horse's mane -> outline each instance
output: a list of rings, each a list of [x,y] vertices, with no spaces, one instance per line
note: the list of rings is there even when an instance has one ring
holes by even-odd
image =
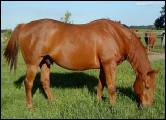
[[[131,46],[127,57],[133,68],[136,73],[144,72],[144,70],[146,74],[145,68],[147,70],[151,69],[150,66],[150,62],[149,62],[147,53],[145,48],[139,39],[137,39],[137,38],[133,31],[129,30],[131,31]]]

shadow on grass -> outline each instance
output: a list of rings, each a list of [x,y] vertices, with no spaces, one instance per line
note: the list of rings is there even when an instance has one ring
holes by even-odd
[[[73,73],[51,73],[50,76],[50,87],[52,88],[56,87],[57,88],[81,88],[85,87],[89,89],[87,90],[92,94],[96,94],[95,86],[96,87],[97,87],[98,79],[96,77],[92,76],[89,75],[82,72],[75,72]],[[36,76],[35,80],[34,81],[32,90],[32,94],[33,96],[38,88],[40,92],[46,97],[45,93],[40,82],[40,76],[39,72]],[[17,88],[21,88],[22,85],[23,87],[24,78],[25,80],[25,75],[23,76],[21,76],[18,80],[14,82],[14,84],[16,87]]]
[[[128,97],[133,101],[136,101],[136,96],[132,89],[132,87],[122,88],[124,87],[118,87],[117,90],[120,95],[124,95]]]
[[[116,90],[116,94],[119,94],[121,96],[126,96],[134,102],[137,102],[136,96],[131,87],[123,88],[125,87],[117,87]],[[103,101],[108,101],[109,98],[104,96],[102,98]]]
[[[82,88],[86,87],[88,90],[92,95],[97,94],[97,90],[94,88],[96,88],[98,83],[98,79],[96,78],[97,77],[91,76],[82,72],[74,72],[72,73],[51,73],[50,76],[50,87],[53,88]],[[117,87],[117,94],[122,94],[120,95],[128,96],[132,101],[136,101],[136,97],[131,87],[124,88],[122,87]],[[38,88],[40,92],[40,93],[44,95],[47,98],[45,93],[40,82],[40,75],[39,72],[36,76],[35,80],[33,84],[32,93],[33,96]],[[16,81],[15,80],[14,84],[17,88],[21,88],[22,85],[23,87],[23,82],[25,78],[25,75],[21,77]],[[104,101],[108,98],[104,97],[103,98]]]

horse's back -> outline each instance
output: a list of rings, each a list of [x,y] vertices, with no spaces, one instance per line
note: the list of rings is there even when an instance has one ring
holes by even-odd
[[[49,55],[54,61],[56,63],[63,67],[70,69],[78,69],[78,70],[94,68],[100,68],[100,62],[110,61],[110,59],[120,59],[120,57],[124,55],[119,52],[125,52],[125,46],[128,45],[124,40],[128,37],[130,32],[125,28],[120,27],[120,24],[107,20],[99,20],[93,21],[87,24],[73,25],[75,24],[67,24],[55,20],[47,19],[43,19],[41,20],[33,21],[24,25],[21,32],[20,37],[20,42],[21,50],[23,54],[24,58],[27,63],[39,64],[43,57]]]

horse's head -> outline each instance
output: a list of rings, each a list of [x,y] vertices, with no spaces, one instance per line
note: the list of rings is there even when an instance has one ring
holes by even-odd
[[[140,105],[144,107],[147,107],[151,105],[153,101],[153,97],[155,86],[155,82],[156,76],[159,70],[155,71],[157,70],[153,70],[149,71],[146,75],[143,76],[139,74],[138,76],[137,74],[136,80],[133,87],[134,87],[134,92],[135,92],[137,96],[137,100],[139,104]]]

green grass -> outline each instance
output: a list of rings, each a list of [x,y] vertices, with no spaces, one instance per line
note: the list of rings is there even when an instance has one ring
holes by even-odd
[[[161,69],[158,75],[157,80],[157,85],[155,94],[154,103],[151,107],[147,109],[145,108],[141,109],[137,107],[137,105],[133,91],[132,85],[135,79],[135,75],[130,65],[127,61],[117,67],[117,72],[116,76],[117,96],[117,102],[113,108],[109,105],[107,89],[105,88],[103,92],[104,99],[101,103],[97,102],[96,97],[96,91],[98,79],[99,71],[97,70],[87,70],[83,72],[75,72],[68,70],[62,68],[55,65],[52,66],[51,71],[51,90],[53,94],[56,99],[51,103],[48,102],[43,93],[42,88],[40,84],[40,75],[38,74],[35,81],[33,89],[33,108],[30,112],[26,107],[25,102],[25,92],[23,82],[25,76],[26,68],[23,59],[21,55],[19,55],[18,63],[18,67],[16,72],[10,72],[9,67],[3,57],[1,56],[1,112],[1,118],[58,118],[97,118],[95,119],[104,118],[164,118],[165,114],[165,64],[163,60],[156,61],[152,63],[153,68],[159,68]]]

